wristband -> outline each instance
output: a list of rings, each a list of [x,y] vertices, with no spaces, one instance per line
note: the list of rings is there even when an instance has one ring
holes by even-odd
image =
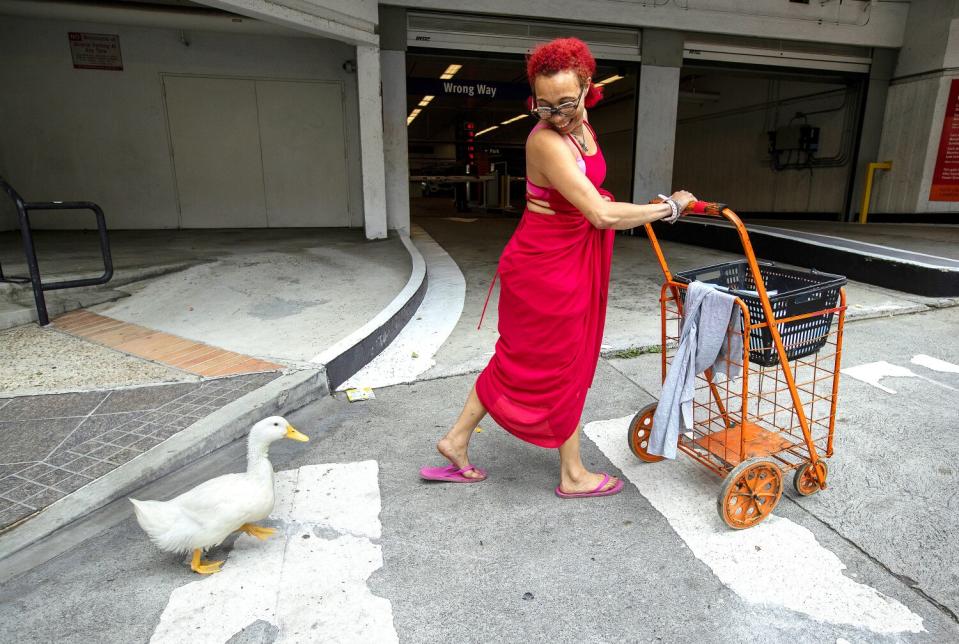
[[[671,214],[663,218],[664,221],[671,224],[678,220],[681,214],[681,210],[676,201],[671,198],[661,194],[657,195],[671,208]]]

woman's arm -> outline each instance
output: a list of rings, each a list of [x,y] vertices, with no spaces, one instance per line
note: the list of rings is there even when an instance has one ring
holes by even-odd
[[[596,227],[603,229],[629,229],[664,218],[672,213],[667,203],[638,205],[626,202],[612,202],[605,200],[578,167],[573,153],[559,134],[551,130],[544,129],[533,134],[527,145],[527,160],[535,166],[536,170],[547,178],[550,185],[556,189]],[[690,193],[680,192],[674,197],[681,209],[696,199]]]

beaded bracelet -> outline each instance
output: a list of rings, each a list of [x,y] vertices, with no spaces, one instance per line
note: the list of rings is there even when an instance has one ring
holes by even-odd
[[[667,217],[663,219],[668,223],[672,224],[679,219],[680,215],[680,210],[678,205],[672,198],[667,198],[665,201],[669,206],[671,210],[671,214]]]
[[[663,200],[662,203],[666,203],[671,209],[671,214],[663,218],[667,223],[673,224],[680,218],[681,210],[675,200],[660,193],[658,197]]]

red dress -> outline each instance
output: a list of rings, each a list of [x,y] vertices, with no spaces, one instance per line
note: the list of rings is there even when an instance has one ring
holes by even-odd
[[[542,447],[555,448],[565,443],[577,428],[598,361],[605,322],[614,231],[597,229],[555,189],[549,189],[546,199],[556,215],[543,215],[526,209],[517,228],[500,257],[498,272],[501,283],[498,330],[500,334],[493,357],[476,382],[477,396],[495,421],[518,438]],[[601,188],[606,172],[606,163],[597,143],[596,154],[583,157],[586,176],[602,195],[613,196]]]

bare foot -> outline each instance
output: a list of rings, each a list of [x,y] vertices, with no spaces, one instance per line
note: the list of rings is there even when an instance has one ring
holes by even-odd
[[[467,444],[463,443],[458,444],[447,435],[437,443],[437,451],[458,468],[462,469],[470,465],[469,459],[467,453]],[[485,477],[474,469],[462,473],[464,477],[481,479]]]
[[[593,492],[602,483],[604,476],[603,474],[592,473],[584,470],[582,474],[575,477],[561,474],[560,490],[567,494]],[[607,484],[602,487],[601,491],[605,491],[614,487],[618,482],[618,477],[610,476]]]

